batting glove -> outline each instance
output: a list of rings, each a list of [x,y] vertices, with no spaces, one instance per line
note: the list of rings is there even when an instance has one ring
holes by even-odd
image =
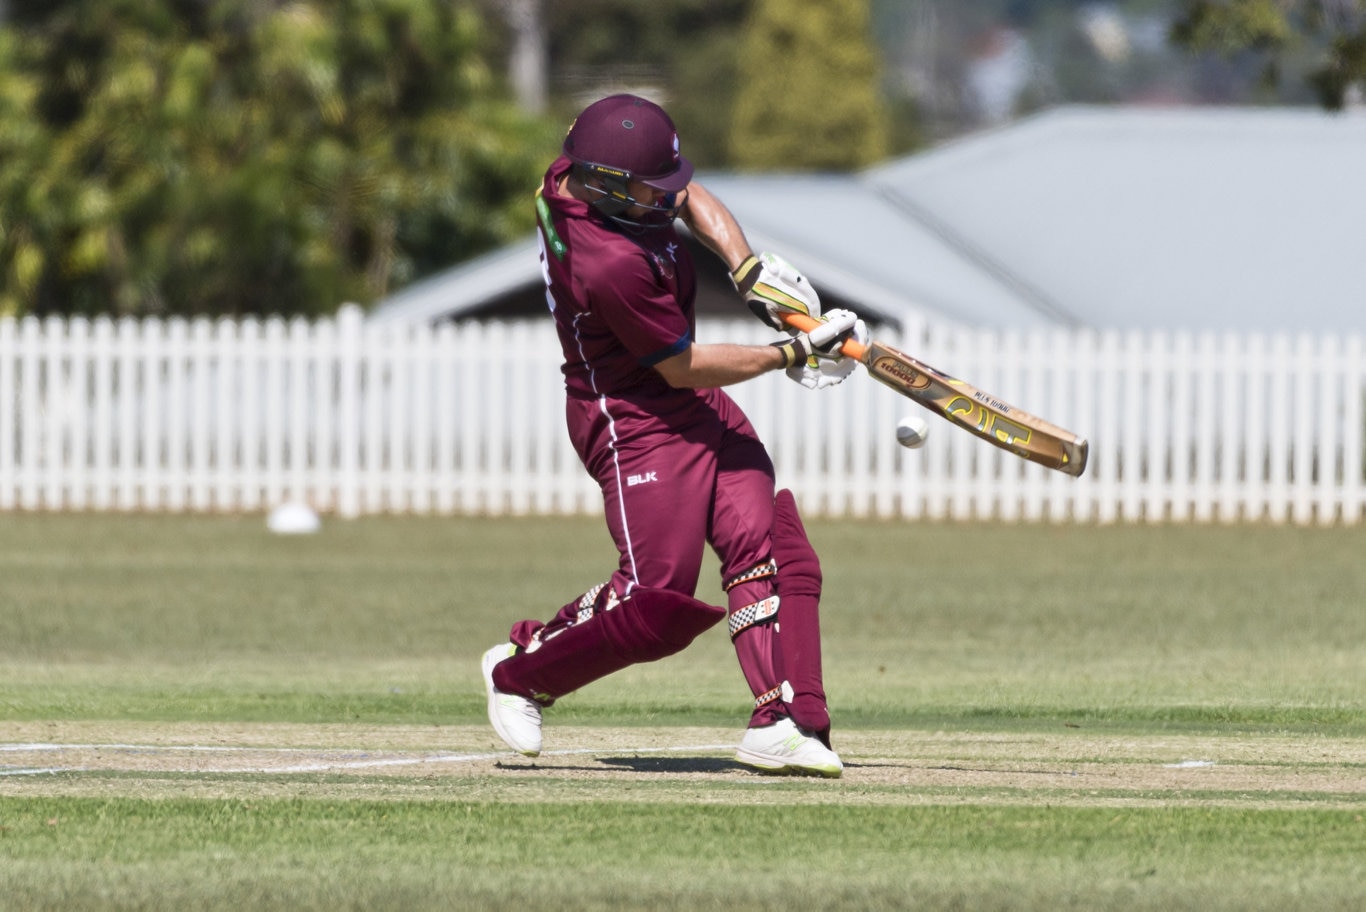
[[[854,312],[844,309],[835,309],[822,316],[820,324],[808,332],[795,334],[792,338],[773,343],[784,355],[786,369],[802,364],[816,369],[820,360],[841,361],[844,357],[840,351],[843,342],[852,338],[866,345],[869,335],[865,324]]]
[[[757,257],[750,255],[731,274],[732,281],[745,300],[747,305],[757,317],[775,329],[786,330],[786,326],[781,315],[797,313],[819,319],[822,311],[818,294],[808,281],[789,263],[772,253],[761,253]]]
[[[852,359],[846,358],[839,361],[821,360],[816,368],[806,363],[799,364],[787,369],[786,376],[808,389],[822,389],[837,385],[843,381],[854,369],[857,363]]]

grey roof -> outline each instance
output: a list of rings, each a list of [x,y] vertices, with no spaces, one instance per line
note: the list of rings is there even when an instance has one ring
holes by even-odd
[[[369,317],[375,321],[408,322],[430,322],[457,316],[513,289],[541,281],[537,240],[534,236],[413,283],[377,304]]]
[[[898,194],[986,252],[1005,270],[1090,326],[1147,328],[1362,330],[1366,322],[1366,116],[1328,114],[1309,109],[1163,110],[1063,109],[870,171],[866,179]]]
[[[1295,109],[1180,109],[1062,108],[853,175],[698,175],[735,214],[755,249],[777,251],[803,269],[815,284],[882,318],[901,323],[918,318],[1003,328],[1081,325],[1103,328],[1366,330],[1366,250],[1361,223],[1366,214],[1366,117]],[[430,320],[456,315],[513,289],[541,282],[533,238],[416,284],[376,306],[373,319]]]
[[[878,184],[861,176],[765,176],[705,175],[700,179],[723,201],[739,221],[754,249],[776,251],[801,269],[818,289],[837,288],[842,296],[898,323],[920,315],[971,324],[1017,326],[1046,326],[1055,322],[1053,315],[1042,312],[1025,297],[996,278],[920,220],[910,216],[902,205]]]

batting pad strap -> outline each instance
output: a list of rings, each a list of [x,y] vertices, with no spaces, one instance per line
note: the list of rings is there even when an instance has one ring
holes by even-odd
[[[598,596],[608,583],[604,582],[595,586],[586,592],[578,602],[577,621],[581,622],[586,620],[592,616],[595,610]]]
[[[732,639],[744,630],[760,622],[773,617],[777,614],[779,608],[780,600],[778,596],[774,595],[741,608],[730,615],[728,622],[729,632]]]
[[[778,568],[775,560],[769,559],[758,564],[736,575],[723,583],[723,589],[727,592],[741,584],[755,580],[776,576]]]
[[[578,602],[576,619],[574,623],[580,623],[589,619],[600,610],[610,611],[619,603],[619,599],[614,589],[607,591],[605,599],[601,598],[610,581],[596,585],[586,592]]]
[[[763,707],[780,699],[782,695],[782,690],[781,685],[755,697],[755,708],[758,709]]]

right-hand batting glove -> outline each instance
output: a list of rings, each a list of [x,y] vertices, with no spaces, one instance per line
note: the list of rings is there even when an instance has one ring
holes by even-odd
[[[802,363],[786,369],[786,376],[808,389],[822,389],[837,385],[853,372],[856,362],[852,359],[846,358],[840,361],[821,360],[816,368],[807,363]]]
[[[782,314],[803,314],[818,319],[821,315],[821,306],[818,294],[807,279],[792,265],[776,255],[765,252],[757,256],[750,255],[731,274],[732,281],[754,314],[773,328],[790,331],[782,319]]]
[[[817,359],[836,361],[843,359],[840,348],[844,341],[853,338],[865,344],[868,337],[866,325],[854,312],[844,309],[835,309],[822,316],[820,325],[805,333],[796,333],[792,338],[773,343],[784,355],[786,369],[799,365],[806,365],[813,368],[817,367]]]

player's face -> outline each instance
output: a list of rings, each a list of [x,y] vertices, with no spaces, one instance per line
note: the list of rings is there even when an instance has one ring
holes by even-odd
[[[641,181],[631,180],[627,185],[627,192],[638,204],[629,208],[626,214],[633,218],[640,218],[652,210],[663,206],[665,198],[669,195],[667,192],[651,186]]]

